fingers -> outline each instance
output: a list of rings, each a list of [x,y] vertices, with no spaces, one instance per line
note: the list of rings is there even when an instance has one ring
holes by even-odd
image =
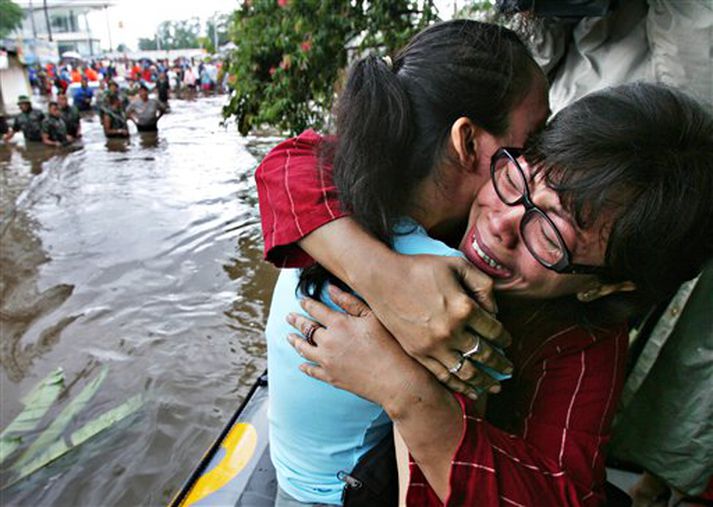
[[[317,322],[300,314],[290,313],[287,317],[286,321],[299,331],[307,340],[305,341],[311,341],[316,344],[315,336],[322,326]]]
[[[486,340],[480,340],[480,346],[477,352],[469,356],[469,359],[489,367],[497,371],[508,375],[513,372],[513,365],[505,356],[496,349]]]
[[[299,365],[299,369],[304,373],[311,377],[324,382],[329,382],[325,371],[322,367],[317,364],[305,363]]]
[[[489,277],[463,259],[454,259],[456,271],[461,282],[471,295],[478,303],[481,306],[491,313],[497,313],[497,306],[493,294],[493,282]]]
[[[467,383],[478,374],[479,370],[477,368],[472,362],[467,360],[456,350],[451,350],[446,355],[443,362],[439,360],[454,377]],[[452,371],[459,366],[460,366],[457,371]]]
[[[317,321],[327,326],[336,318],[344,315],[339,312],[331,309],[321,302],[311,298],[302,298],[300,302],[301,307],[312,317]]]
[[[495,317],[482,309],[476,307],[467,322],[466,326],[466,330],[471,330],[477,334],[490,341],[499,347],[504,348],[508,347],[512,341],[511,335]]]
[[[287,336],[288,341],[300,356],[314,363],[318,363],[318,357],[319,351],[318,347],[309,344],[305,339],[298,335],[292,333]]]
[[[473,399],[477,399],[478,395],[477,391],[467,383],[450,373],[446,367],[437,360],[428,358],[424,358],[422,364],[442,383],[448,387],[453,391],[461,393]]]
[[[344,310],[347,314],[359,317],[364,316],[371,311],[367,304],[360,299],[353,295],[340,289],[335,284],[330,284],[328,288],[328,292],[333,302],[338,306]]]

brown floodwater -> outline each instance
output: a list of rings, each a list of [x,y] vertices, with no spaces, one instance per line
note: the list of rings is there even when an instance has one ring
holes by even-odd
[[[63,151],[37,146],[26,148],[17,135],[11,146],[0,144],[0,333],[1,395],[0,428],[6,428],[23,409],[22,398],[50,373],[61,366],[65,378],[63,390],[39,425],[3,463],[0,502],[4,505],[103,506],[165,505],[180,486],[265,366],[264,324],[276,271],[260,260],[262,246],[253,171],[261,157],[278,139],[239,136],[233,127],[220,127],[220,109],[226,99],[216,97],[187,101],[173,100],[171,113],[161,118],[159,134],[133,134],[129,141],[105,140],[96,117],[83,119],[83,144]],[[139,393],[144,398],[140,410],[17,483],[13,463],[105,367],[108,375],[88,404],[73,417],[59,439]]]

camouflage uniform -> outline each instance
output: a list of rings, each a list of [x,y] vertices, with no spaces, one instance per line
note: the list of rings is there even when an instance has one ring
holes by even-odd
[[[41,127],[41,131],[49,136],[49,140],[59,142],[62,144],[68,144],[67,133],[67,128],[65,122],[61,117],[56,117],[48,114],[42,122]]]
[[[62,118],[66,126],[67,134],[76,137],[77,133],[79,129],[80,119],[80,114],[78,109],[74,106],[68,105],[65,109],[60,109]]]
[[[110,118],[110,128],[113,130],[123,129],[128,130],[128,125],[125,113],[122,108],[118,108],[106,107],[103,114]]]
[[[22,112],[17,116],[16,116],[12,127],[15,132],[22,131],[26,141],[42,141],[41,132],[41,126],[44,116],[44,115],[40,110],[32,109],[28,112]]]

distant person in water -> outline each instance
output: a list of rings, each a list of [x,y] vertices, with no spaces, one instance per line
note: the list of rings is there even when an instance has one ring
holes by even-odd
[[[148,86],[141,84],[139,90],[139,97],[132,102],[127,109],[127,117],[135,123],[139,132],[156,132],[158,129],[157,125],[158,121],[166,111],[166,105],[157,100],[149,97]]]
[[[170,83],[165,71],[161,71],[156,84],[156,88],[158,96],[158,100],[162,103],[167,105],[169,98]]]
[[[110,94],[108,98],[108,103],[103,112],[102,124],[106,138],[125,138],[129,137],[128,125],[125,113],[118,96]]]
[[[94,94],[93,90],[89,87],[87,78],[82,76],[81,80],[81,84],[80,88],[76,89],[73,94],[74,104],[80,111],[90,111],[91,109],[92,99]]]
[[[43,144],[49,146],[58,147],[65,146],[74,141],[74,137],[68,134],[66,124],[62,118],[59,106],[56,101],[50,101],[48,109],[48,114],[41,123],[41,135]]]
[[[19,115],[15,117],[12,127],[2,136],[5,142],[9,141],[13,138],[15,133],[21,131],[26,141],[42,142],[41,129],[41,124],[44,117],[43,113],[37,109],[33,109],[30,99],[27,95],[20,95],[18,98],[18,105],[21,111]]]
[[[66,94],[60,93],[57,97],[57,101],[60,113],[65,123],[68,135],[76,139],[82,137],[81,129],[80,114],[77,107],[69,104]]]

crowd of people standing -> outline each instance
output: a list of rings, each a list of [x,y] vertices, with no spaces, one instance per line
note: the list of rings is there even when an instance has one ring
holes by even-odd
[[[33,106],[29,96],[21,94],[18,98],[19,113],[9,125],[3,117],[2,126],[3,141],[8,142],[20,131],[28,142],[38,142],[55,147],[66,146],[81,138],[81,118],[83,113],[97,112],[106,138],[127,138],[130,134],[128,122],[133,120],[138,132],[157,132],[158,121],[169,109],[169,97],[173,94],[177,96],[192,96],[199,92],[209,94],[223,92],[227,84],[227,75],[222,75],[222,62],[205,62],[194,59],[180,58],[171,63],[167,60],[99,60],[73,64],[36,66],[29,69],[30,84],[37,95],[49,97],[46,114]],[[150,97],[150,93],[155,90],[156,98]]]

